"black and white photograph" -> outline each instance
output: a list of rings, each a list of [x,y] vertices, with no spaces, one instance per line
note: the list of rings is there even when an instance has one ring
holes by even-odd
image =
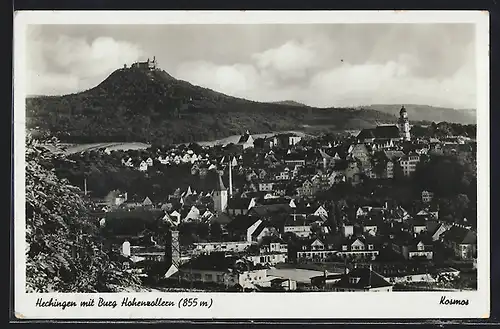
[[[136,318],[413,317],[489,317],[489,152],[488,15],[483,12],[331,12],[136,12],[59,12],[19,13],[14,32],[15,255],[16,315],[28,318]]]

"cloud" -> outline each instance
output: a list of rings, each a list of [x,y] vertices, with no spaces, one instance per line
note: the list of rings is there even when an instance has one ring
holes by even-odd
[[[257,70],[251,65],[242,64],[226,65],[218,65],[204,61],[182,63],[177,70],[176,77],[190,82],[194,84],[209,88],[235,96],[243,96],[255,89],[258,84],[262,79],[258,74]]]
[[[341,106],[353,106],[389,103],[412,104],[430,104],[438,106],[459,108],[466,107],[475,108],[475,71],[473,65],[464,66],[457,71],[453,75],[443,79],[412,75],[412,67],[419,61],[410,55],[403,54],[395,60],[381,63],[352,64],[345,61],[337,67],[326,69],[320,69],[316,73],[306,77],[305,84],[295,84],[283,85],[276,82],[281,72],[275,67],[265,70],[260,62],[227,66],[220,66],[206,61],[183,63],[177,72],[178,77],[209,88],[234,96],[246,98],[257,101],[275,101],[289,99],[320,107]],[[286,64],[279,67],[284,68]]]
[[[62,94],[75,92],[93,87],[104,79],[113,71],[127,63],[131,63],[139,59],[143,54],[143,49],[131,43],[117,40],[109,37],[98,37],[90,42],[83,38],[74,38],[62,35],[55,39],[36,39],[28,41],[28,58],[27,62],[28,76],[27,94]]]
[[[62,94],[91,88],[99,83],[114,70],[128,63],[146,59],[145,52],[159,59],[160,66],[176,77],[226,94],[258,101],[294,100],[314,106],[322,107],[390,103],[406,104],[413,103],[462,108],[467,107],[474,108],[476,101],[475,52],[474,31],[471,24],[303,24],[299,25],[246,25],[229,27],[220,25],[158,26],[57,26],[44,27],[44,32],[30,35],[28,54],[29,93]]]
[[[252,57],[255,61],[258,68],[264,71],[270,71],[284,79],[294,79],[306,77],[308,70],[315,67],[319,64],[317,53],[311,45],[306,44],[302,44],[294,40],[292,40],[276,48],[272,48],[260,53],[256,53]]]

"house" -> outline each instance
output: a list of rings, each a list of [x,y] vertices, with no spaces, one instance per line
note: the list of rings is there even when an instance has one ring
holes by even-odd
[[[420,162],[420,155],[416,153],[412,153],[408,155],[403,157],[399,160],[399,162],[404,176],[410,176],[416,171],[416,167],[419,162]]]
[[[293,200],[293,204],[295,207],[292,208],[291,217],[292,217],[294,221],[300,219],[306,220],[304,219],[306,219],[315,212],[318,208],[313,207],[310,202],[298,202],[296,203],[293,199],[289,202],[292,203]],[[318,213],[322,213],[321,209]]]
[[[273,189],[275,182],[269,181],[265,182],[259,182],[259,183],[258,187],[259,191],[273,191]]]
[[[344,237],[349,237],[354,235],[354,225],[350,223],[343,223],[342,226],[341,231]]]
[[[286,233],[292,233],[299,237],[300,238],[305,238],[309,237],[312,233],[311,228],[311,224],[313,223],[310,223],[305,220],[295,220],[285,224],[284,227],[283,232]]]
[[[173,211],[169,214],[170,219],[171,218],[175,218],[175,221],[179,223],[180,223],[181,215],[178,211],[175,210]]]
[[[277,235],[277,233],[276,229],[268,226],[267,223],[260,219],[259,219],[247,229],[247,241],[250,242],[257,242],[261,241],[264,237],[268,236]]]
[[[415,259],[426,259],[430,260],[433,258],[433,254],[432,241],[429,236],[425,235],[417,236],[411,239],[401,247],[403,257],[408,260]]]
[[[337,254],[338,257],[345,259],[365,259],[372,260],[376,258],[379,254],[379,242],[377,238],[367,235],[365,236],[362,235],[358,236],[354,236],[347,238],[343,238],[341,244],[340,248],[341,248]]]
[[[421,192],[421,198],[423,203],[428,203],[432,201],[434,194],[435,193],[431,192],[425,190]]]
[[[245,257],[255,265],[275,265],[281,263],[286,263],[288,259],[288,255],[285,253],[262,253],[254,255],[250,254]]]
[[[372,236],[376,236],[378,232],[378,225],[375,220],[366,220],[362,222],[363,233],[366,233]]]
[[[276,175],[275,174],[275,179],[278,180],[290,180],[292,175],[289,168],[287,167],[285,167],[285,169],[281,171]]]
[[[374,271],[370,268],[364,268],[358,267],[346,272],[339,281],[331,285],[331,287],[334,291],[341,292],[392,292],[393,285],[382,276]]]
[[[294,166],[297,165],[305,166],[306,164],[305,154],[294,153],[290,153],[285,155],[284,160],[286,165]]]
[[[441,239],[442,234],[446,232],[451,226],[451,225],[444,223],[437,222],[437,221],[430,220],[426,222],[427,229],[426,230],[430,235],[433,241],[437,241]]]
[[[315,216],[322,217],[320,216],[327,217],[328,217],[328,213],[323,206],[320,205],[314,212],[313,215]]]
[[[266,170],[262,169],[259,169],[258,172],[258,177],[261,181],[262,180],[266,179],[267,175],[267,174]]]
[[[184,218],[184,221],[197,221],[200,217],[200,211],[197,207],[193,205],[189,210],[189,211]]]
[[[147,171],[148,169],[148,165],[146,161],[141,161],[141,162],[138,169],[140,171]]]
[[[288,246],[281,238],[273,237],[267,237],[269,238],[264,238],[260,246],[260,252],[263,253],[288,253]]]
[[[408,223],[412,232],[415,234],[419,234],[427,231],[427,224],[425,219],[419,219],[421,218],[417,219],[412,219],[408,220]]]
[[[301,137],[295,134],[291,133],[286,133],[288,134],[279,134],[275,136],[275,141],[276,141],[275,145],[282,148],[287,148],[293,146],[297,144],[301,141]]]
[[[207,208],[202,214],[200,217],[200,219],[201,221],[206,223],[207,222],[211,222],[215,215],[209,210]]]
[[[114,200],[114,205],[118,206],[122,204],[127,201],[128,201],[128,193],[127,192],[120,194],[116,195],[116,196]]]
[[[445,244],[452,248],[453,248],[456,257],[462,260],[471,260],[477,258],[477,236],[476,232],[462,226],[454,225],[448,231],[443,234],[442,238]]]
[[[250,209],[252,209],[255,205],[256,207],[256,198],[248,198],[234,197],[229,200],[228,203],[227,209],[227,213],[234,216],[239,215],[247,215]]]
[[[322,239],[318,238],[311,240],[305,241],[300,251],[297,251],[297,260],[300,262],[308,261],[315,262],[323,262],[330,261],[338,252],[335,248],[337,244],[336,241],[336,237],[328,237],[330,238]]]
[[[242,149],[253,148],[254,146],[254,140],[253,138],[247,130],[246,133],[241,136],[236,145]]]
[[[153,207],[153,203],[149,197],[147,197],[143,200],[142,205],[144,207]]]
[[[428,209],[423,209],[419,211],[415,216],[416,219],[425,220],[437,220],[438,218],[438,211],[431,211]]]
[[[150,156],[149,158],[147,158],[145,162],[146,162],[147,166],[149,167],[153,166],[153,160]]]
[[[329,178],[329,176],[325,174],[315,174],[312,179],[311,177],[311,182],[313,185],[313,190],[316,191],[324,191],[328,190],[331,186]]]
[[[228,256],[223,253],[212,253],[207,255],[203,255],[190,260],[179,267],[178,276],[180,280],[200,284],[222,285],[227,287],[244,288],[250,287],[254,284],[262,281],[266,279],[267,273],[266,269],[260,269],[247,260],[236,256]]]
[[[197,243],[193,243],[194,249],[193,253],[197,255],[205,254],[209,254],[214,252],[237,253],[243,252],[253,243],[246,241],[232,241],[228,242],[219,242]]]
[[[395,145],[394,141],[391,139],[389,139],[375,138],[372,143],[371,145],[373,149],[377,150],[390,149],[394,147]]]
[[[401,151],[393,150],[389,150],[385,149],[384,151],[380,152],[376,152],[373,157],[374,164],[372,170],[376,174],[377,178],[386,179],[390,179],[394,178],[395,163],[399,162],[399,159],[406,155]]]
[[[261,265],[275,265],[279,263],[283,263],[287,262],[288,258],[288,249],[287,244],[283,242],[283,240],[275,236],[269,236],[262,239],[258,250],[254,250],[253,252],[247,252],[246,256],[248,260],[252,261],[254,265],[260,264]]]
[[[406,222],[412,218],[408,211],[401,207],[402,206],[398,206],[388,211],[387,216],[387,220],[390,222]]]
[[[371,206],[361,206],[363,207],[358,207],[358,209],[356,211],[356,218],[359,218],[367,216],[370,212],[372,208]]]
[[[331,186],[335,184],[337,184],[341,182],[344,182],[345,180],[344,170],[337,170],[335,169],[331,171],[328,176],[328,184]]]
[[[134,166],[131,158],[130,157],[126,159],[128,160],[122,159],[121,161],[124,166],[128,167],[132,167]]]
[[[347,167],[345,170],[345,176],[346,182],[347,182],[353,185],[356,185],[360,182],[359,177],[360,173],[361,175],[361,170],[360,165],[357,160],[351,159],[348,163]]]
[[[343,277],[344,273],[329,273],[329,272],[325,270],[323,275],[315,276],[310,278],[311,280],[311,285],[315,287],[319,288],[323,290],[332,290],[331,286],[336,283],[339,282],[342,277]]]
[[[460,271],[456,269],[452,268],[445,268],[441,269],[437,268],[418,268],[414,269],[410,268],[411,269],[400,269],[383,274],[384,278],[393,284],[397,283],[401,284],[416,283],[420,283],[424,282],[429,283],[434,283],[438,282],[444,278],[452,278],[460,276]]]
[[[310,197],[314,195],[314,187],[311,181],[307,179],[302,184],[297,190],[298,195],[301,197]]]
[[[352,158],[356,159],[360,161],[362,166],[366,166],[370,161],[370,152],[367,147],[364,143],[359,143],[361,144],[355,144],[352,149],[351,154]]]
[[[247,215],[252,216],[258,218],[263,218],[278,213],[282,213],[286,214],[290,212],[290,206],[281,199],[275,198],[271,198],[273,199],[262,200],[263,204],[265,202],[266,204],[257,205],[251,208]]]

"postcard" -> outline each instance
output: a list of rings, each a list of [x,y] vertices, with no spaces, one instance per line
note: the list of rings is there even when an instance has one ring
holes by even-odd
[[[167,319],[415,319],[488,318],[490,313],[489,250],[489,12],[469,11],[23,11],[14,13],[14,306],[17,319]]]

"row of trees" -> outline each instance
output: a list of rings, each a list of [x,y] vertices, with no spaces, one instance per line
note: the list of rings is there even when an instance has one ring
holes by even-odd
[[[411,135],[415,137],[433,137],[440,138],[438,137],[457,136],[463,136],[471,138],[476,138],[477,128],[477,124],[469,124],[467,125],[455,123],[442,122],[438,123],[433,122],[427,126],[418,125],[414,125],[411,130]]]

